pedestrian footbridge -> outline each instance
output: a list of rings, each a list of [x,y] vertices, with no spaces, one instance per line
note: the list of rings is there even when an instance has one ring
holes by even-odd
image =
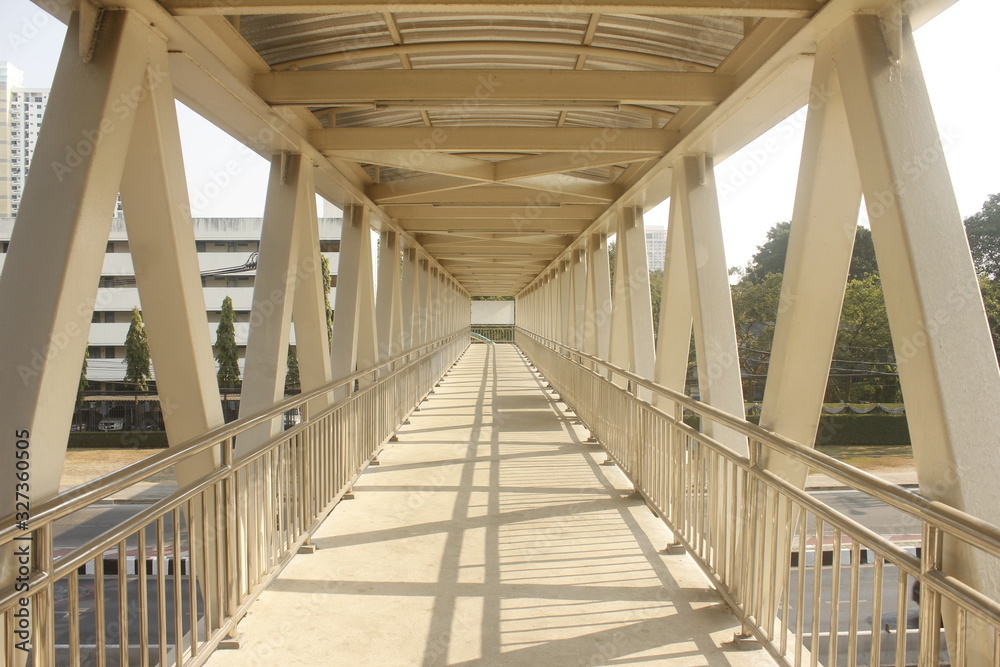
[[[509,4],[461,0],[35,0],[69,27],[0,280],[0,666],[272,664],[485,665],[1000,665],[1000,504],[997,492],[1000,373],[977,279],[911,34],[954,0],[522,0]],[[86,485],[58,493],[70,422],[119,192],[169,448]],[[221,405],[175,108],[178,99],[270,162],[238,418],[227,423]],[[714,166],[804,105],[809,105],[789,243],[759,425],[747,421]],[[861,202],[867,209],[919,479],[919,491],[906,491],[813,450],[834,351]],[[169,472],[177,490],[64,549],[60,540],[75,520],[126,489]],[[857,505],[877,504],[919,538],[904,546],[803,490],[810,470],[844,487]],[[662,295],[655,337],[643,215],[670,198]],[[331,324],[317,228],[317,194],[344,211]],[[472,340],[469,313],[475,296],[514,299],[515,323],[501,345]],[[302,393],[285,396],[286,362],[293,329]],[[699,399],[684,394],[693,347]]]

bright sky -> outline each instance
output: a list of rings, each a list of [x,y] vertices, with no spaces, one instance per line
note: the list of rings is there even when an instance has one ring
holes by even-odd
[[[963,218],[978,211],[989,194],[1000,192],[1000,128],[995,117],[1000,105],[1000,87],[995,74],[1000,71],[1000,49],[996,49],[996,26],[1000,25],[1000,3],[995,0],[961,0],[915,34],[917,45],[939,128],[945,140],[946,156]],[[805,117],[804,109],[717,167],[721,209],[726,241],[727,263],[731,266],[744,266],[775,222],[790,220]],[[186,108],[178,104],[183,147],[193,211],[195,216],[254,217],[263,215],[268,163]],[[0,60],[7,60],[24,71],[26,87],[50,87],[65,27],[28,0],[3,0],[0,10]],[[646,226],[666,226],[667,206],[663,204],[646,215]],[[778,148],[771,152],[759,150],[771,138]]]

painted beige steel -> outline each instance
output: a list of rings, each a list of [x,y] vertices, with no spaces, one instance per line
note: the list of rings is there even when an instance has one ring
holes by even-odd
[[[691,302],[692,296],[687,250],[687,244],[682,217],[681,209],[686,199],[681,191],[684,179],[674,178],[672,182],[663,279],[654,378],[657,383],[685,394],[692,336],[693,314]],[[662,398],[658,393],[653,399],[657,406]]]
[[[679,180],[677,194],[686,252],[686,263],[690,288],[700,395],[702,401],[739,417],[744,417],[744,402],[732,304],[712,158],[705,156],[685,156],[676,164],[674,178]],[[705,432],[744,456],[747,452],[746,436],[731,431],[713,432],[710,428]]]
[[[0,421],[6,430],[0,442],[0,453],[4,458],[0,516],[14,515],[16,499],[30,509],[58,493],[70,424],[105,247],[110,231],[112,211],[135,117],[134,108],[119,116],[113,113],[113,104],[134,91],[143,90],[151,50],[162,45],[141,20],[122,11],[108,15],[106,38],[88,63],[81,62],[74,21],[59,59],[47,126],[55,129],[40,134],[33,161],[47,168],[30,170],[12,237],[0,287],[0,308],[5,315],[0,320],[0,371],[5,380],[0,391]],[[0,589],[9,590],[18,571],[10,543],[0,549]],[[54,635],[43,624],[35,642],[40,663],[54,663]],[[18,439],[29,441],[30,475],[18,480],[19,469]],[[52,595],[35,596],[32,609],[35,620],[52,611]],[[0,639],[0,655],[13,651],[13,633],[5,631]],[[31,557],[44,565],[53,557],[37,544]],[[15,496],[19,489],[27,498]]]
[[[629,14],[719,16],[762,16],[801,17],[810,15],[816,8],[815,0],[741,0],[737,2],[721,2],[717,0],[648,0],[638,3],[621,4],[609,3],[604,0],[578,0],[573,6],[580,11],[601,14]],[[340,0],[243,0],[238,3],[221,3],[210,0],[165,0],[164,4],[174,13],[181,15],[312,13],[380,13],[386,6],[368,1]],[[523,0],[510,5],[483,5],[462,0],[458,1],[427,2],[427,0],[404,0],[393,5],[394,10],[420,13],[437,12],[476,12],[483,13],[518,12],[534,12],[549,13],[566,11],[562,0]]]
[[[240,416],[245,417],[258,413],[281,401],[285,395],[288,349],[297,276],[310,258],[300,256],[298,239],[304,216],[300,208],[304,201],[305,179],[312,166],[300,155],[276,154],[271,162],[250,319],[243,380],[240,397]],[[249,430],[238,439],[236,445],[236,458],[247,457],[279,434],[283,428],[282,419],[275,419],[269,424]]]
[[[590,245],[587,255],[588,266],[587,273],[588,280],[587,285],[584,339],[584,348],[588,353],[607,359],[610,353],[610,344],[612,305],[607,235],[595,234],[590,237]]]
[[[994,525],[1000,524],[1000,505],[996,500],[996,458],[996,435],[1000,427],[1000,412],[994,409],[1000,393],[1000,374],[969,249],[909,26],[903,21],[899,61],[893,60],[877,17],[856,17],[846,21],[835,34],[835,57],[874,242],[922,492],[930,498],[960,509]],[[991,598],[1000,595],[1000,566],[962,543],[945,536],[940,561],[928,553],[925,568],[942,568]],[[993,660],[996,637],[976,631],[967,651],[972,665]],[[950,646],[957,645],[955,633],[960,621],[956,608],[946,601],[945,610]]]
[[[268,103],[276,105],[329,105],[371,103],[390,105],[396,101],[412,103],[419,100],[426,109],[437,105],[452,106],[472,98],[476,103],[541,106],[592,101],[608,104],[667,105],[716,105],[732,91],[732,77],[703,73],[650,72],[619,72],[612,78],[598,71],[524,70],[386,70],[377,72],[333,71],[298,71],[274,72],[256,76],[254,80],[255,92]]]
[[[300,169],[306,168],[303,185],[299,190],[300,200],[297,205],[296,231],[299,247],[299,270],[296,276],[294,301],[292,307],[292,320],[295,326],[296,340],[296,351],[299,364],[300,391],[307,392],[328,384],[333,380],[331,361],[331,334],[328,330],[326,306],[326,295],[324,289],[315,193],[315,165],[306,156],[302,156]],[[307,403],[307,414],[316,414],[329,406],[329,396],[323,395]]]
[[[380,238],[376,303],[376,328],[378,336],[380,362],[398,355],[403,351],[402,330],[402,297],[400,249],[398,236],[394,231],[382,231]]]
[[[377,349],[371,247],[371,231],[368,210],[360,206],[352,206],[344,211],[345,219],[343,226],[337,289],[335,301],[331,367],[333,378],[345,377],[354,373],[356,369],[369,367],[377,357]],[[424,345],[425,339],[421,338],[420,344]]]
[[[649,273],[645,245],[645,233],[641,209],[629,208],[623,210],[619,220],[616,241],[615,292],[611,318],[610,347],[608,359],[617,365],[648,379],[653,378],[654,352]]]

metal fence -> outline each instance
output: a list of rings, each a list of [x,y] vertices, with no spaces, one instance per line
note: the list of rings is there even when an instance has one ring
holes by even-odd
[[[18,526],[13,515],[0,521],[0,558],[2,563],[25,563],[14,586],[0,592],[0,627],[4,664],[14,666],[20,640],[31,646],[29,664],[41,667],[53,665],[200,665],[221,642],[236,636],[237,622],[344,495],[365,466],[469,345],[467,328],[323,388],[285,400],[264,413],[228,424],[188,443],[181,444],[33,507],[29,526]],[[57,552],[54,542],[76,512],[182,463],[213,455],[221,458],[221,466],[166,498],[145,507],[124,522],[74,548]],[[253,427],[268,424],[297,408],[304,418],[253,454],[237,461],[232,457],[236,439]],[[308,410],[318,401],[330,401],[324,409]],[[13,556],[26,547],[30,556],[21,560]]]
[[[514,325],[492,325],[472,324],[471,329],[472,333],[477,334],[486,338],[495,343],[515,343]]]
[[[653,509],[673,529],[675,540],[693,556],[741,620],[746,634],[754,637],[783,665],[971,665],[1000,665],[1000,603],[973,587],[963,568],[972,561],[996,571],[1000,554],[1000,530],[971,516],[911,492],[593,357],[518,328],[517,344],[587,426]],[[919,525],[916,545],[909,547],[871,530],[761,467],[763,452],[778,453],[855,489],[860,505],[880,504],[899,514],[900,525]],[[742,456],[682,421],[685,412],[701,415],[701,431],[726,430],[744,435],[749,441],[749,456]]]

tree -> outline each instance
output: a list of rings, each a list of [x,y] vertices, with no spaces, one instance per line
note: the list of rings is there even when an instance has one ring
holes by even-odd
[[[863,278],[849,281],[846,287],[840,325],[835,347],[828,394],[831,400],[851,402],[898,402],[901,396],[884,297],[880,279],[877,275],[869,275]]]
[[[617,248],[616,241],[609,241],[607,247],[608,251],[610,283],[611,289],[611,297],[614,298],[614,293],[616,261]]]
[[[999,360],[1000,358],[1000,280],[991,280],[984,275],[979,276],[980,285],[987,317],[991,332],[994,345]]]
[[[333,317],[334,319],[333,309],[330,302],[330,291],[333,285],[333,278],[331,274],[328,259],[325,255],[321,255],[321,261],[325,308],[326,314],[326,321],[328,337],[328,344],[332,344],[333,324]]]
[[[235,315],[232,299],[228,295],[223,301],[220,319],[216,334],[215,357],[219,365],[217,377],[220,388],[237,388],[240,384],[240,372],[238,362],[238,350],[236,342],[234,325]]]
[[[89,345],[85,350],[79,381],[78,387],[77,404],[81,404],[86,391],[89,387],[89,382],[87,379],[87,374],[89,354]]]
[[[767,232],[767,238],[764,244],[760,245],[745,269],[741,270],[742,279],[760,282],[769,274],[783,274],[791,229],[791,222],[779,222]],[[874,247],[870,230],[857,225],[849,276],[850,279],[862,279],[866,275],[878,273]]]
[[[124,382],[133,385],[140,391],[146,391],[148,387],[146,380],[151,377],[149,348],[145,329],[139,309],[134,306],[131,316],[131,321],[125,341],[125,355],[124,362],[126,366]]]
[[[290,388],[298,388],[300,384],[300,380],[299,367],[297,357],[296,346],[289,344],[287,355],[287,368],[285,381],[286,391]]]
[[[757,400],[757,386],[762,385],[767,371],[779,303],[782,278],[781,273],[769,273],[761,281],[743,280],[732,286],[732,297],[741,370],[744,381],[744,395],[747,401]]]
[[[650,297],[654,338],[654,344],[658,337],[658,331],[660,316],[661,303],[662,299],[663,279],[663,270],[649,271]]]
[[[983,206],[982,210],[966,219],[965,226],[977,272],[994,281],[1000,279],[1000,193],[989,196]]]

